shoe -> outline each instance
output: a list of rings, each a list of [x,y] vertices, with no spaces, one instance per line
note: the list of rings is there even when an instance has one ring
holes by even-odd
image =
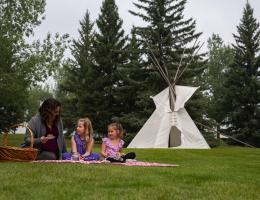
[[[111,162],[118,162],[122,163],[125,162],[125,158],[124,160],[122,157],[112,158],[114,157],[109,157],[105,159]]]

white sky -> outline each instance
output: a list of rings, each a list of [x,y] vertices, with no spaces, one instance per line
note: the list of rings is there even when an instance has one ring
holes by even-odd
[[[239,24],[241,19],[246,0],[187,0],[186,8],[184,14],[186,19],[191,17],[197,21],[197,32],[201,32],[203,33],[199,40],[201,42],[205,42],[202,51],[207,51],[207,40],[214,32],[220,35],[226,44],[230,44],[234,42],[232,34],[237,32],[236,26]],[[83,17],[87,10],[89,11],[92,21],[96,20],[100,13],[100,9],[103,0],[46,0],[47,5],[46,6],[45,19],[40,26],[36,28],[34,38],[28,39],[41,39],[45,38],[48,32],[54,34],[57,32],[61,34],[68,33],[72,38],[77,39],[79,35],[78,30],[80,27],[79,22]],[[135,17],[128,12],[128,10],[136,10],[132,2],[137,2],[137,0],[115,0],[119,10],[120,19],[123,19],[123,28],[128,34],[134,24],[136,26],[145,24],[137,17]],[[254,10],[254,16],[260,24],[260,0],[248,0]],[[52,76],[45,82],[49,84],[50,88],[54,88],[55,86]],[[71,56],[68,51],[65,56]]]
[[[226,44],[234,42],[232,33],[236,33],[236,26],[239,24],[246,1],[247,0],[188,0],[186,5],[185,14],[186,19],[191,17],[197,21],[197,31],[204,32],[200,38],[200,42],[205,42],[204,49],[206,48],[206,40],[214,33],[219,34],[225,42]],[[58,32],[62,34],[67,33],[73,38],[78,38],[78,30],[80,27],[79,22],[83,17],[86,11],[89,10],[92,21],[96,19],[100,13],[100,8],[102,4],[102,0],[46,0],[47,3],[45,15],[46,18],[39,27],[35,28],[35,39],[41,39],[46,36],[47,32],[54,33]],[[123,21],[123,27],[127,34],[129,33],[132,26],[142,25],[143,23],[140,19],[131,15],[127,10],[134,10],[135,8],[132,2],[138,0],[115,0],[118,7],[120,16]],[[254,9],[254,15],[260,23],[260,0],[249,0],[249,2]]]

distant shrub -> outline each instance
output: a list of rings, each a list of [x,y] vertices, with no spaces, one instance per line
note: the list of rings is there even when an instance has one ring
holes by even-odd
[[[126,135],[125,133],[124,139],[123,139],[125,143],[124,142],[124,147],[127,147],[133,139],[134,138],[136,134],[132,133],[127,133]]]

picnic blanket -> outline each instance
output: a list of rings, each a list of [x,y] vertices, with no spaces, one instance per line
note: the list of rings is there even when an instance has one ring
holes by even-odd
[[[79,164],[105,164],[112,165],[129,166],[135,166],[152,167],[175,167],[179,165],[172,164],[168,164],[152,162],[133,161],[128,161],[124,163],[113,163],[106,161],[87,161],[79,160],[81,161],[65,160],[39,160],[37,161],[31,161],[34,163],[62,163]]]

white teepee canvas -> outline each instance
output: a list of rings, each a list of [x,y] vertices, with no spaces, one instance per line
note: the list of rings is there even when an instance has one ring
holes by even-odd
[[[202,149],[206,149],[210,148],[209,146],[196,126],[184,107],[186,102],[193,94],[196,91],[197,87],[193,87],[181,86],[175,85],[175,90],[176,98],[174,102],[174,111],[172,111],[170,107],[169,94],[169,87],[152,98],[156,106],[156,109],[129,145],[128,148],[183,148]]]

